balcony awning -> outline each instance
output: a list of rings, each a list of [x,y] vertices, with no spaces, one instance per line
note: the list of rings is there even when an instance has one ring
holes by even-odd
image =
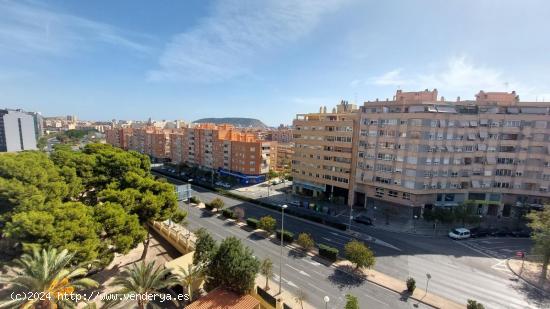
[[[486,131],[480,131],[479,134],[480,138],[483,138],[484,139],[488,137],[488,132]]]
[[[477,125],[477,121],[470,121],[470,126],[473,127],[477,127],[478,123]]]
[[[476,138],[475,139],[475,134],[473,133],[468,133],[468,139],[471,140],[475,140]]]
[[[480,119],[480,125],[488,125],[488,119]]]
[[[494,157],[487,157],[487,163],[490,164],[496,164],[496,158]]]

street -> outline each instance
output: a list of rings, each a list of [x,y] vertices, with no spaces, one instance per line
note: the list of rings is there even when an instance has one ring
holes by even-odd
[[[323,243],[337,248],[342,252],[344,245],[353,237],[365,242],[374,252],[377,258],[375,269],[388,275],[404,280],[409,276],[416,279],[418,287],[425,288],[426,274],[432,275],[429,285],[430,291],[460,303],[466,303],[467,299],[473,299],[481,302],[488,308],[548,308],[549,304],[539,293],[516,279],[503,264],[505,260],[490,255],[463,242],[456,242],[444,237],[435,238],[388,232],[365,226],[354,224],[350,233],[290,216],[285,216],[285,228],[295,233],[304,232],[310,233],[317,243]],[[342,276],[334,276],[334,269],[314,264],[308,259],[289,258],[287,248],[285,254],[289,265],[317,277],[308,277],[295,270],[283,272],[283,281],[287,281],[287,288],[295,285],[308,290],[320,292],[329,292],[337,299],[342,299],[348,290],[357,295],[363,303],[380,306],[384,303],[393,308],[411,305],[399,301],[399,296],[386,290],[368,283],[342,283]],[[191,208],[189,222],[191,228],[205,227],[218,237],[233,235],[246,240],[247,244],[256,252],[259,257],[270,256],[277,270],[279,252],[275,244],[260,237],[255,237],[251,234],[195,208]],[[280,221],[280,212],[275,211],[252,204],[225,197],[198,187],[192,187],[202,201],[209,201],[216,197],[223,198],[227,208],[242,207],[245,211],[245,216],[258,218],[265,215],[270,215]],[[502,246],[506,247],[506,243],[517,239],[501,238]],[[318,289],[311,287],[313,281]],[[531,246],[527,242],[522,248]],[[512,244],[509,251],[516,247]],[[321,301],[322,295],[316,297]],[[397,304],[391,301],[398,300]]]

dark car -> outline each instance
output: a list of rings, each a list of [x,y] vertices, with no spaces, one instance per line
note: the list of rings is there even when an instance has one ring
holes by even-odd
[[[470,234],[472,238],[486,237],[490,235],[489,230],[480,228],[472,228],[474,229],[470,229]]]
[[[372,219],[366,216],[360,215],[354,218],[355,223],[356,222],[368,225],[372,225]]]
[[[494,235],[494,236],[499,237],[505,237],[512,236],[512,232],[508,229],[506,228],[502,228],[504,229],[499,229]]]

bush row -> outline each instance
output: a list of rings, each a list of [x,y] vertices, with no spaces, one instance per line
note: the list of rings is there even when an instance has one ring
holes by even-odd
[[[228,209],[224,209],[222,210],[222,214],[225,218],[234,219],[235,219],[235,216],[232,210]]]
[[[293,233],[289,231],[285,230],[282,234],[283,240],[285,242],[293,242],[294,240],[294,233]],[[279,229],[277,230],[276,231],[276,235],[277,239],[281,239],[281,230]]]
[[[337,259],[339,252],[339,250],[335,248],[322,244],[320,244],[318,245],[319,249],[319,255],[333,262],[335,262]]]
[[[247,226],[248,226],[254,229],[257,229],[259,224],[259,220],[255,218],[247,218],[246,220]]]

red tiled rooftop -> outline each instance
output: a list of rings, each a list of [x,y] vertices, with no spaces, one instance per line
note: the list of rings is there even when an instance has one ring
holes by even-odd
[[[256,299],[250,295],[243,295],[241,296],[233,292],[221,289],[215,289],[209,293],[205,296],[195,301],[186,307],[188,309],[255,309],[260,308],[260,302]]]

